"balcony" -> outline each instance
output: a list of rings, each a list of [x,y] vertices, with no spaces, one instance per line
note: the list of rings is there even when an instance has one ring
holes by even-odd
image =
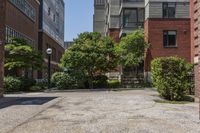
[[[121,15],[120,13],[121,18],[120,21],[121,19],[120,26],[121,24],[120,29],[121,29],[120,33],[120,37],[124,34],[130,33],[140,28],[144,28],[144,8],[126,8],[122,10]]]
[[[145,5],[144,2],[145,4],[144,0],[121,0],[120,12],[121,14],[122,9],[125,8],[144,8]]]
[[[121,28],[119,37],[121,37],[125,34],[127,34],[131,33],[135,30],[139,29],[140,28],[144,28],[144,23],[142,22],[129,22],[125,24],[123,24],[122,23]]]

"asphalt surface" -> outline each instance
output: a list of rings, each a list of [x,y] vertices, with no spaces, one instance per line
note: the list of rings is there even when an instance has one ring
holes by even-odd
[[[163,104],[154,102],[156,99],[160,99],[155,91],[148,89],[143,90],[139,90],[115,92],[100,91],[86,92],[41,93],[18,94],[6,95],[4,99],[0,99],[0,133],[200,133],[200,127],[198,103],[179,104]]]

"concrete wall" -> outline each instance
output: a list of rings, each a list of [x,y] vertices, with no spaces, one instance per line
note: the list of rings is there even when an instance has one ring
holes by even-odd
[[[150,0],[146,0],[145,3],[145,19],[152,18],[162,18],[163,16],[163,8],[162,3],[165,2],[169,2],[166,0],[162,1]],[[176,16],[174,17],[179,18],[188,18],[190,17],[189,12],[189,1],[187,0],[180,1],[176,0],[171,0],[172,2],[176,2]]]
[[[105,35],[104,29],[105,27],[105,7],[104,6],[106,5],[95,5],[94,13],[93,20],[93,31],[95,32],[99,32],[103,35]]]

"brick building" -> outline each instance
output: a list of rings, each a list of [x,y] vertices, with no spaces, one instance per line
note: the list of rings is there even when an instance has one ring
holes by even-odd
[[[47,58],[46,49],[48,48],[52,48],[51,63],[52,72],[58,71],[59,69],[58,64],[62,55],[64,52],[64,1],[62,0],[40,0],[40,4],[39,25],[39,48],[38,46],[39,49],[43,54],[45,58],[45,62],[47,63]],[[47,73],[44,69],[44,71],[38,73],[39,77],[37,78],[42,78],[47,76]]]
[[[200,67],[200,62],[199,64],[200,56],[200,49],[199,51],[200,45],[200,1],[198,0],[191,0],[191,9],[190,7],[191,11],[191,32],[192,30],[191,35],[191,41],[193,49],[192,49],[194,53],[193,55],[194,55],[195,72],[195,94],[196,96],[200,97],[200,71],[199,73]]]
[[[5,13],[6,9],[6,0],[0,0],[0,17],[1,15],[0,20],[0,97],[4,96],[3,95],[3,86],[4,70],[4,52],[5,36],[4,32],[5,34],[5,15],[6,11]]]
[[[168,2],[168,0],[159,1],[155,0],[146,0],[145,3],[145,36],[148,43],[150,43],[150,47],[146,54],[145,65],[145,73],[148,77],[150,74],[150,66],[151,60],[158,57],[173,56],[177,56],[187,60],[188,62],[192,62],[191,59],[191,42],[190,38],[191,34],[190,27],[189,3],[189,0],[184,0],[180,1],[176,0],[170,0],[170,2]]]
[[[38,0],[18,0],[20,1],[12,0],[7,0],[6,3],[6,7],[5,12],[6,10],[5,25],[5,38],[7,43],[9,43],[10,42],[12,38],[22,38],[26,40],[28,44],[36,49],[38,48],[38,33],[39,13],[39,6],[40,4]],[[20,71],[20,74],[23,75],[27,74],[31,77],[32,76],[36,78],[37,76],[37,72],[32,72],[32,70],[28,70],[24,71]],[[7,71],[5,71],[5,74],[7,74]]]

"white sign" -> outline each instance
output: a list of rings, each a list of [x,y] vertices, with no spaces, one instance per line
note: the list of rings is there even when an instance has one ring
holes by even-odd
[[[199,57],[197,56],[195,57],[194,58],[194,63],[197,64],[199,63]]]

